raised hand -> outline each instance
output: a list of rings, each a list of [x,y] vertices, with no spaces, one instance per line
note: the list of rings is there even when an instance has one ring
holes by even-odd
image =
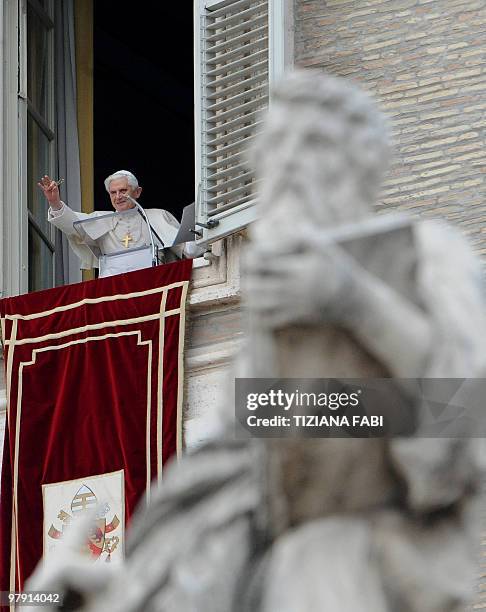
[[[37,184],[44,194],[50,205],[53,210],[58,210],[63,206],[60,199],[59,188],[59,183],[50,178],[48,175],[44,175]]]

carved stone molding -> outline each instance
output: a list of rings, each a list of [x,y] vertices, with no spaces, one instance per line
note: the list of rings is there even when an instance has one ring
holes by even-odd
[[[192,285],[189,301],[191,311],[223,303],[234,303],[240,300],[240,267],[239,263],[242,240],[242,234],[235,234],[225,239],[219,249],[220,255],[206,263],[200,260],[196,260],[193,272]]]

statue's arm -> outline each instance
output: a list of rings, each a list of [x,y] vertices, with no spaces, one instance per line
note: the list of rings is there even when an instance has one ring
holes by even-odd
[[[250,308],[259,320],[262,327],[271,330],[295,324],[311,324],[334,323],[346,328],[397,377],[415,377],[421,373],[430,353],[432,336],[430,319],[426,313],[367,271],[355,260],[341,249],[333,246],[320,251],[273,255],[269,257],[255,251],[248,253],[245,261],[247,294]]]
[[[479,344],[477,329],[485,330],[483,302],[475,258],[458,233],[424,226],[419,233],[417,291],[424,308],[403,296],[381,279],[368,272],[359,262],[337,246],[329,246],[318,251],[293,249],[278,253],[266,253],[253,249],[248,252],[245,263],[247,296],[250,307],[264,329],[273,330],[296,324],[333,323],[345,327],[378,359],[397,377],[438,376],[474,376],[484,351]]]
[[[433,322],[429,313],[418,307],[410,300],[401,295],[388,285],[365,270],[349,257],[344,274],[348,278],[342,281],[347,287],[342,293],[342,297],[328,308],[324,305],[323,313],[325,318],[327,309],[331,317],[351,331],[362,344],[397,377],[416,377],[423,376],[433,348]]]
[[[486,327],[484,284],[478,259],[458,232],[444,226],[422,224],[418,233],[419,262],[417,271],[416,290],[424,308],[417,307],[414,302],[403,297],[382,281],[371,275],[357,265],[352,273],[353,281],[350,286],[349,309],[344,301],[343,322],[378,358],[388,365],[393,374],[400,377],[483,377],[486,364],[486,353],[484,346]]]

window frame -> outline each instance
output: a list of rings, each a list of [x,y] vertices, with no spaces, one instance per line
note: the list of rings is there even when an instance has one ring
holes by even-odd
[[[18,98],[20,90],[19,76],[20,72],[20,64],[23,60],[21,51],[23,44],[20,27],[21,9],[19,0],[6,0],[2,5],[2,31],[5,45],[0,46],[3,55],[2,88],[2,108],[3,124],[2,153],[4,169],[2,176],[2,236],[3,240],[2,259],[2,295],[13,295],[25,292],[27,288],[27,257],[26,226],[20,203],[21,184],[20,179],[21,151],[19,111],[19,103]]]
[[[54,267],[55,263],[55,232],[53,227],[49,225],[43,229],[28,206],[29,183],[35,183],[40,177],[29,177],[28,170],[28,123],[29,117],[48,140],[49,166],[45,171],[52,177],[55,170],[55,133],[54,44],[54,33],[53,0],[47,0],[46,10],[37,0],[21,0],[20,53],[19,113],[21,148],[21,207],[24,217],[26,245],[27,290],[32,291],[53,287],[55,283]],[[30,7],[47,31],[47,67],[48,71],[47,80],[46,116],[42,115],[28,95],[28,62],[29,52],[28,45],[27,14]],[[29,242],[29,232],[33,232],[46,248],[50,259],[50,283],[48,287],[43,284],[33,287],[29,287],[30,270],[32,263],[29,258],[28,246]]]

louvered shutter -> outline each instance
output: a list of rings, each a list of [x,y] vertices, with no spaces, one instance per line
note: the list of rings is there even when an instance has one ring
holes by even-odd
[[[196,14],[196,184],[197,189],[196,220],[209,227],[203,228],[204,239],[212,241],[236,231],[247,225],[255,216],[254,208],[255,198],[253,190],[255,182],[251,172],[245,167],[245,154],[261,124],[261,114],[268,105],[271,48],[270,23],[272,0],[199,0],[199,10]]]

